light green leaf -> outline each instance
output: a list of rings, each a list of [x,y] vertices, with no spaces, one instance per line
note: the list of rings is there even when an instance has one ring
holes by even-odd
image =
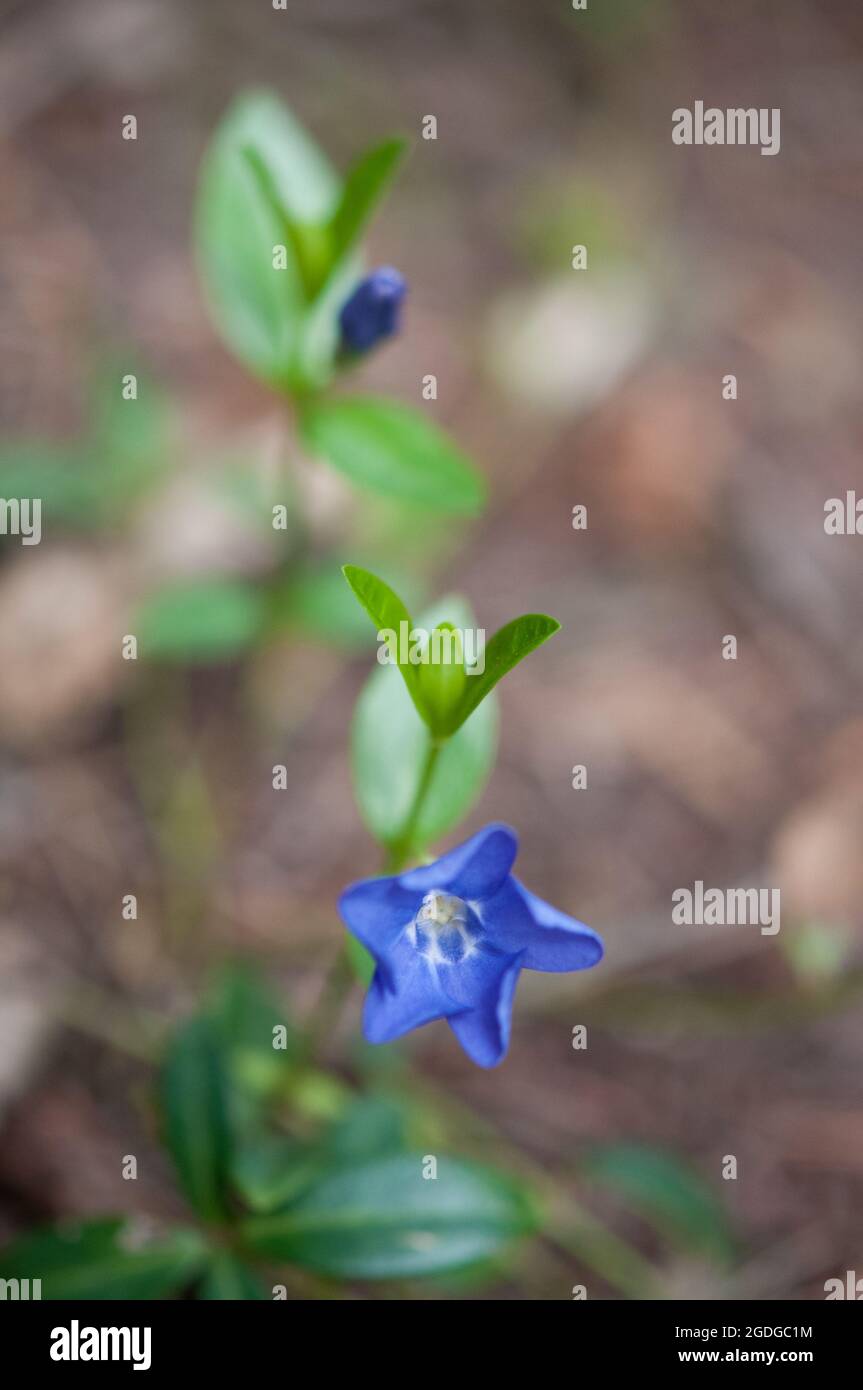
[[[240,1301],[266,1300],[269,1296],[255,1272],[235,1256],[228,1252],[219,1252],[213,1258],[199,1289],[198,1296],[200,1300]]]
[[[486,646],[484,656],[485,668],[482,674],[469,675],[465,682],[463,698],[444,727],[447,732],[457,729],[481,703],[502,677],[529,654],[560,629],[560,623],[543,614],[528,614],[515,619],[496,632]]]
[[[708,1186],[694,1170],[672,1153],[637,1143],[616,1143],[592,1148],[582,1169],[585,1176],[614,1192],[649,1221],[677,1246],[725,1261],[732,1255],[733,1247],[727,1214],[721,1203]]]
[[[397,137],[387,140],[365,153],[347,174],[339,203],[331,223],[331,253],[335,263],[339,263],[364,231],[374,210],[390,183],[406,149],[406,141]]]
[[[190,1020],[173,1036],[160,1080],[160,1094],[166,1139],[183,1189],[192,1206],[206,1220],[217,1222],[226,1216],[226,1191],[230,1144],[227,1085],[217,1037],[209,1019],[200,1015]]]
[[[160,391],[126,354],[122,369],[118,372],[116,362],[121,353],[115,352],[109,360],[100,362],[91,391],[91,431],[83,446],[85,469],[101,501],[92,518],[94,522],[125,520],[133,503],[153,489],[169,468],[168,426],[169,418],[168,407]],[[122,377],[131,372],[137,377],[137,400],[125,400],[121,391]]]
[[[290,577],[274,594],[272,604],[273,615],[276,622],[298,628],[304,633],[347,648],[374,649],[374,633],[346,583],[342,568],[334,563]]]
[[[396,593],[382,580],[367,570],[351,565],[344,565],[342,572],[353,593],[370,618],[377,634],[384,632],[391,634],[387,642],[392,661],[397,667],[421,718],[427,718],[420,691],[418,667],[408,659],[412,621],[406,606]]]
[[[305,405],[299,421],[307,448],[324,457],[358,486],[435,510],[476,516],[485,500],[485,483],[470,461],[443,432],[420,414],[403,405],[374,397],[340,397],[317,399]]]
[[[399,1155],[368,1161],[323,1177],[286,1211],[269,1216],[252,1218],[243,1224],[243,1237],[250,1248],[260,1254],[302,1265],[323,1274],[350,1279],[404,1278],[429,1274],[472,1264],[500,1251],[514,1238],[534,1228],[535,1220],[528,1197],[519,1187],[488,1170],[447,1157],[439,1158],[436,1179],[423,1178],[424,1158],[419,1155]]]
[[[262,631],[265,615],[265,598],[252,584],[238,580],[214,578],[175,581],[154,592],[141,604],[135,617],[132,630],[138,637],[140,655],[143,659],[188,664],[203,664],[223,662],[234,659],[253,643]]]
[[[231,348],[251,370],[272,384],[285,385],[297,376],[294,361],[302,331],[307,298],[304,269],[298,257],[297,236],[310,246],[314,234],[310,229],[323,227],[332,218],[340,197],[340,182],[323,154],[277,97],[267,92],[252,92],[235,101],[216,131],[203,163],[195,220],[198,257],[207,299],[215,322]],[[273,247],[286,245],[286,269],[273,268]],[[266,169],[272,191],[261,185],[260,168]],[[274,202],[289,215],[291,226],[287,227]]]
[[[448,621],[437,624],[430,633],[426,644],[430,658],[418,667],[419,690],[423,707],[427,712],[430,727],[436,734],[448,729],[453,714],[463,699],[467,677],[465,666],[465,647],[462,634]]]
[[[429,737],[394,666],[382,666],[374,671],[359,696],[352,724],[351,741],[354,788],[359,809],[371,833],[384,845],[395,844],[404,827],[421,777]],[[492,695],[474,713],[441,748],[415,829],[417,845],[430,845],[463,818],[480,795],[493,767],[497,741],[497,703]],[[465,601],[455,596],[442,600],[418,618],[418,625],[430,631],[441,621],[450,621],[463,630],[473,626],[474,616]]]
[[[132,1219],[116,1217],[34,1231],[0,1253],[0,1279],[41,1279],[41,1298],[48,1300],[153,1300],[187,1286],[195,1278],[207,1258],[208,1248],[202,1236],[193,1230],[175,1229],[157,1236]]]

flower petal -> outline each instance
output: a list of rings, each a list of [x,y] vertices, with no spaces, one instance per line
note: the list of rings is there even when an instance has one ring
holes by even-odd
[[[350,932],[370,951],[384,975],[388,987],[393,988],[392,972],[389,962],[389,956],[407,925],[412,921],[421,900],[416,891],[407,891],[397,877],[382,877],[358,882],[345,889],[339,900],[338,909]]]
[[[432,1021],[457,1014],[463,1006],[447,996],[425,960],[411,947],[406,944],[396,951],[397,960],[391,968],[397,986],[391,989],[387,983],[388,973],[379,967],[375,972],[364,1004],[363,1029],[367,1041],[377,1044],[389,1042],[412,1030]]]
[[[508,951],[523,950],[523,968],[547,972],[564,972],[588,968],[596,964],[603,956],[603,941],[591,928],[555,908],[532,893],[514,878],[510,878],[498,894],[482,907],[482,922],[489,939],[500,949]]]
[[[468,1056],[477,1064],[486,1068],[494,1067],[502,1060],[508,1048],[511,1026],[512,1005],[519,974],[523,963],[521,955],[496,957],[497,967],[487,978],[486,987],[477,998],[473,1008],[449,1018],[450,1027]]]
[[[412,870],[402,875],[398,882],[405,888],[423,893],[435,888],[445,889],[466,900],[481,900],[496,893],[505,882],[517,854],[518,840],[515,831],[505,824],[492,823],[430,865]]]

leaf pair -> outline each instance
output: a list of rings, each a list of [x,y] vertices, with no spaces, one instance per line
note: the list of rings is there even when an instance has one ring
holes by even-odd
[[[342,181],[323,153],[273,93],[255,92],[239,98],[223,119],[204,158],[196,214],[196,244],[206,297],[216,325],[235,354],[254,373],[279,390],[294,394],[301,407],[300,426],[304,442],[360,487],[427,508],[472,516],[482,508],[485,492],[483,481],[464,454],[420,412],[377,398],[326,399],[320,395],[340,366],[338,314],[362,274],[357,246],[405,151],[404,141],[392,137],[365,153]]]
[[[200,262],[211,311],[227,342],[252,371],[272,384],[304,390],[324,384],[332,374],[337,343],[336,315],[359,271],[354,249],[404,152],[404,141],[391,138],[365,154],[342,182],[322,152],[278,99],[270,92],[254,92],[239,98],[224,117],[205,156],[197,205],[196,238]],[[284,246],[284,261],[273,253]]]
[[[485,645],[483,635],[475,631],[478,658],[472,667],[465,664],[462,642],[442,640],[459,631],[451,622],[438,622],[430,633],[414,625],[407,609],[399,597],[380,578],[356,566],[346,565],[342,570],[357,599],[372,620],[393,664],[397,665],[414,706],[435,740],[442,741],[456,733],[508,672],[559,629],[560,623],[544,614],[525,614],[502,627]]]

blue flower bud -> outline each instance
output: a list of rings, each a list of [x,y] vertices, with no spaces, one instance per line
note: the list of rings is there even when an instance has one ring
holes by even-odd
[[[392,335],[398,329],[402,301],[406,292],[406,284],[399,272],[390,267],[381,267],[363,279],[341,309],[339,317],[343,348],[355,352],[366,352],[378,342]]]

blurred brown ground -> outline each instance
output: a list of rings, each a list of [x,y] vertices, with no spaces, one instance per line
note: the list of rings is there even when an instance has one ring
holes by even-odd
[[[723,1192],[744,1254],[733,1291],[746,1297],[822,1298],[824,1281],[863,1260],[863,1084],[859,992],[841,989],[860,954],[863,806],[863,661],[858,610],[863,541],[823,534],[823,501],[863,485],[860,286],[863,11],[855,2],[616,5],[618,24],[584,23],[562,3],[317,0],[281,14],[224,0],[84,0],[3,6],[0,394],[5,434],[72,431],[79,422],[87,353],[105,341],[131,345],[179,406],[185,449],[260,449],[278,424],[276,404],[222,350],[204,314],[189,246],[196,164],[220,111],[247,84],[273,84],[342,167],[365,141],[438,115],[439,141],[420,142],[372,238],[375,259],[400,266],[412,284],[405,334],[363,370],[364,383],[415,400],[423,373],[438,374],[440,421],[481,460],[493,486],[490,510],[438,572],[438,588],[465,590],[489,631],[518,611],[549,610],[565,631],[502,689],[502,757],[471,826],[496,817],[520,828],[522,878],[605,934],[609,958],[590,979],[525,979],[509,1059],[491,1076],[471,1068],[442,1027],[419,1035],[417,1060],[548,1167],[565,1176],[591,1139],[632,1138],[677,1149]],[[375,867],[350,797],[346,723],[368,664],[312,645],[267,653],[250,673],[197,674],[182,699],[141,677],[140,711],[158,696],[166,727],[143,732],[145,779],[193,749],[205,771],[215,824],[201,826],[195,787],[167,812],[183,861],[166,869],[125,750],[113,636],[151,554],[140,538],[44,545],[5,559],[1,572],[0,956],[6,1126],[0,1157],[0,1235],[38,1217],[129,1204],[114,1155],[144,1146],[137,1066],[51,1018],[52,985],[97,988],[118,1006],[182,1009],[213,942],[260,953],[300,1005],[315,997],[320,966],[340,931],[332,905],[342,883]],[[670,110],[700,98],[711,105],[781,107],[782,153],[772,159],[751,148],[681,149],[670,143]],[[782,889],[782,933],[671,926],[670,893],[700,878],[709,885],[768,884]],[[787,944],[813,923],[838,954],[827,983],[814,981]],[[142,1208],[172,1203],[165,1171],[152,1165]],[[672,1288],[719,1297],[682,1266],[668,1272]],[[567,266],[581,235],[592,244],[584,287]],[[271,793],[272,762],[286,762],[293,791]],[[540,1295],[559,1298],[560,1269],[538,1274]],[[137,892],[142,919],[122,924],[119,901]],[[588,1053],[572,1054],[571,1027],[590,1023]],[[125,111],[139,116],[138,144],[118,139]],[[738,1155],[740,1180],[717,1183],[725,1153]],[[570,789],[574,763],[589,766],[589,791]],[[739,400],[720,399],[724,373],[738,374]],[[589,506],[589,530],[571,530],[574,504]],[[538,382],[516,389],[529,350]],[[739,638],[736,663],[719,655],[727,633]],[[168,508],[161,526],[195,524]]]

